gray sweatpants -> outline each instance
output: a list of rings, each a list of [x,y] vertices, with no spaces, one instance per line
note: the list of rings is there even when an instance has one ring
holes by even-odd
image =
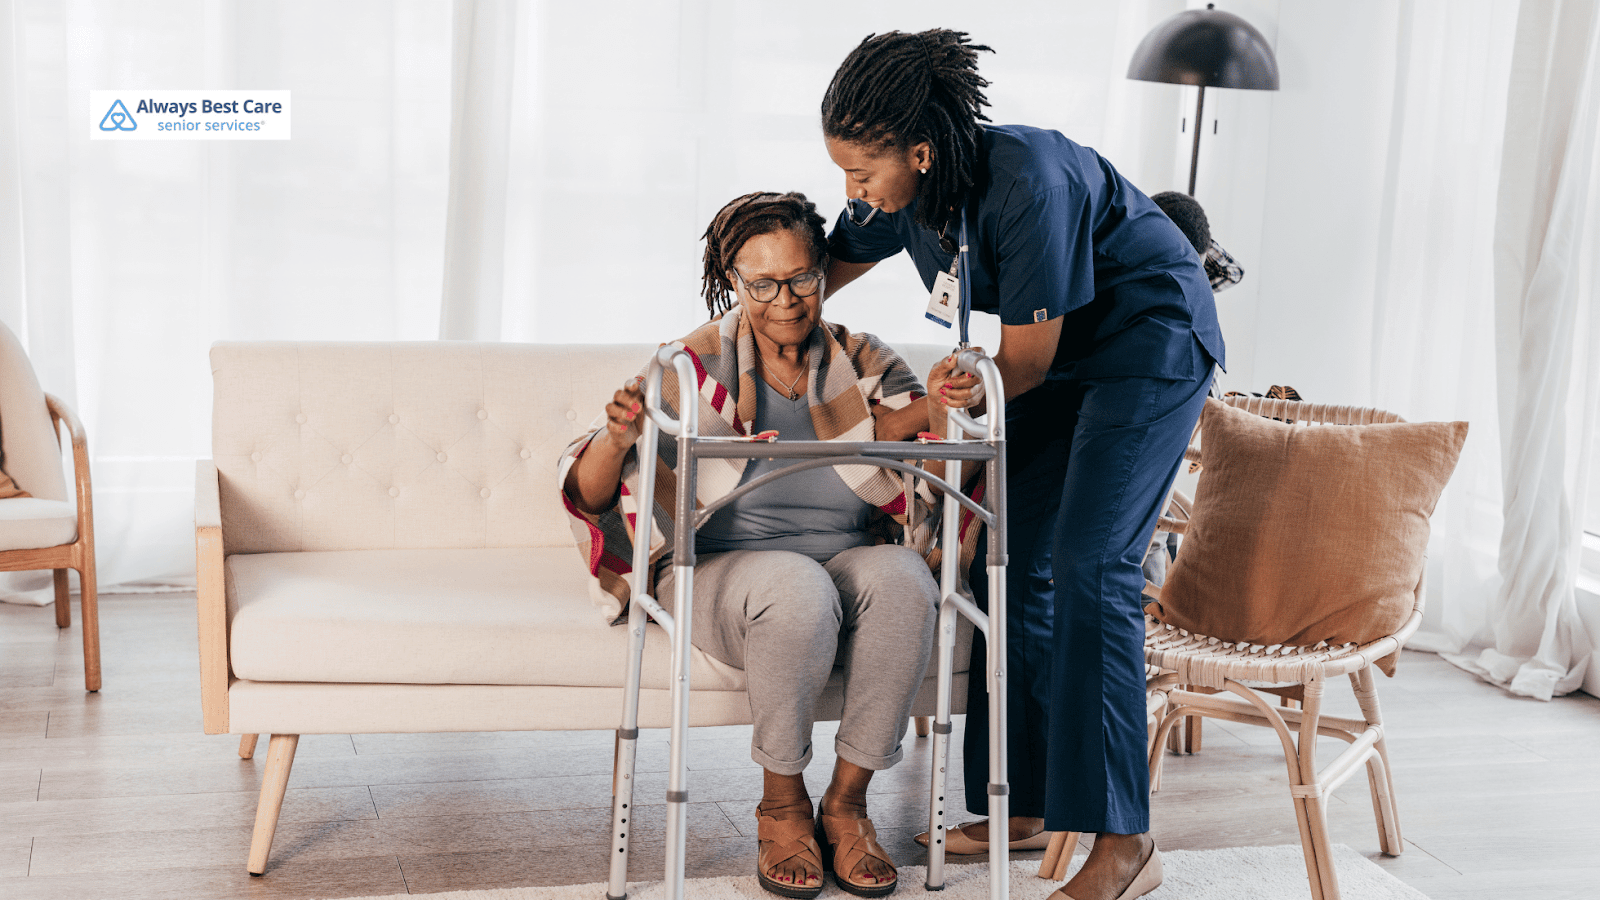
[[[804,555],[786,551],[737,551],[699,555],[694,573],[693,644],[720,661],[746,670],[753,721],[752,759],[775,774],[792,775],[802,772],[812,757],[811,734],[816,703],[836,662],[844,669],[844,705],[836,740],[837,756],[872,771],[891,767],[902,758],[901,739],[929,657],[937,619],[938,586],[917,553],[896,544],[849,548],[822,565]],[[672,597],[672,569],[667,570],[656,587],[659,598]]]

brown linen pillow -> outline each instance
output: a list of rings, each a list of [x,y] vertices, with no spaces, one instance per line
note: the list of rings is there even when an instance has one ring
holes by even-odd
[[[18,487],[10,476],[2,470],[0,470],[0,499],[7,499],[21,497],[31,497],[32,495]]]
[[[1431,513],[1457,462],[1469,426],[1466,422],[1396,423],[1359,426],[1284,424],[1208,399],[1201,421],[1203,469],[1197,484],[1193,517],[1152,614],[1165,623],[1226,641],[1262,644],[1368,643],[1396,631],[1409,616],[1424,563]],[[1392,676],[1393,655],[1379,663]]]

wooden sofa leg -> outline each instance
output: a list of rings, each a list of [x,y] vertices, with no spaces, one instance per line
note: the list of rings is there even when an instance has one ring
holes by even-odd
[[[251,875],[258,876],[264,873],[286,790],[298,741],[298,735],[272,734],[269,743],[267,760],[247,868]]]
[[[239,758],[248,760],[253,758],[259,735],[252,733],[241,736],[238,752]]]
[[[94,561],[90,559],[79,572],[85,679],[87,692],[97,692],[101,689],[102,681],[97,589]]]
[[[929,735],[931,730],[930,726],[931,718],[927,716],[914,716],[912,721],[914,732],[917,737],[925,737]]]
[[[55,617],[58,628],[69,628],[71,623],[70,597],[68,579],[68,569],[53,569]]]

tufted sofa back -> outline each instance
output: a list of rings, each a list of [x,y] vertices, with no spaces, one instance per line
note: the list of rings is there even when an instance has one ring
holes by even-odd
[[[655,345],[542,345],[451,342],[385,343],[273,343],[219,343],[210,351],[214,382],[213,455],[219,472],[223,523],[228,553],[351,549],[569,546],[572,538],[554,479],[560,451],[595,419],[614,390],[642,367]]]
[[[642,368],[656,344],[562,345],[449,342],[380,343],[218,343],[210,351],[214,382],[213,457],[219,473],[223,522],[227,553],[408,548],[570,547],[573,538],[554,479],[561,450],[597,418],[614,391]],[[899,347],[921,378],[948,348],[929,345]]]

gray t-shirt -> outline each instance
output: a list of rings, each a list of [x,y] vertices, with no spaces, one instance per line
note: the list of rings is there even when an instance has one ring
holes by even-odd
[[[794,551],[824,562],[845,549],[872,544],[867,528],[872,507],[855,494],[830,466],[789,475],[751,493],[718,511],[697,531],[696,553],[712,553],[741,549]],[[778,430],[780,441],[817,440],[806,397],[794,401],[760,380],[754,431]],[[740,485],[796,461],[755,459],[746,468]]]

